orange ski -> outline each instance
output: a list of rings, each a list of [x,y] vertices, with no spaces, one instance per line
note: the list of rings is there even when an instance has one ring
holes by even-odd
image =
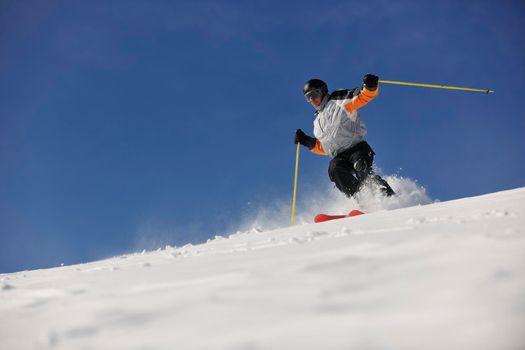
[[[358,210],[352,210],[351,212],[346,215],[333,215],[319,214],[314,218],[314,222],[317,223],[333,220],[356,216],[364,214],[364,213]]]

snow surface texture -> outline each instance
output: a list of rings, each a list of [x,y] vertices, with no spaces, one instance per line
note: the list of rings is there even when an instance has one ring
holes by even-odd
[[[86,264],[0,275],[0,349],[350,349],[439,349],[512,350],[525,349],[525,188],[483,196],[388,211],[381,210],[370,214],[318,224],[306,224],[265,232],[256,229],[210,240],[205,244],[175,248],[168,246],[157,251],[126,255]]]

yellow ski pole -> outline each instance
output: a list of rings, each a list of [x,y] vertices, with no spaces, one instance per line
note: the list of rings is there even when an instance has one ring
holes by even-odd
[[[471,88],[452,86],[441,85],[431,84],[418,83],[408,82],[397,81],[385,80],[379,80],[380,83],[391,84],[411,86],[434,88],[444,89],[459,90],[468,91],[488,93],[492,93],[496,92],[494,90],[486,89]]]
[[[291,222],[293,226],[295,222],[295,216],[296,198],[297,192],[298,172],[299,159],[300,147],[300,143],[297,143],[296,158],[295,170],[294,183],[293,199],[292,204],[292,215]]]

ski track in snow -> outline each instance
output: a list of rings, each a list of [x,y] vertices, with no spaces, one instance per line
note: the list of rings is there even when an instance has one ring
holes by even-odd
[[[91,263],[0,275],[0,349],[350,349],[525,349],[525,188],[470,198],[385,211],[384,202],[376,213],[318,224],[304,224],[268,231],[257,228],[209,240],[206,244],[162,248],[156,251],[124,255]]]

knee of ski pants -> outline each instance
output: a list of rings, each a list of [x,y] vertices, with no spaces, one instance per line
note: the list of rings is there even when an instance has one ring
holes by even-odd
[[[354,169],[351,163],[347,160],[343,158],[336,157],[331,160],[329,164],[328,173],[329,177],[332,182],[338,182],[343,178],[349,176],[353,176],[354,172]]]
[[[354,169],[352,165],[347,159],[341,158],[335,158],[330,161],[329,171],[329,175],[330,179],[340,191],[349,197],[353,196],[359,189],[361,182],[358,178]]]
[[[373,154],[368,154],[360,152],[357,152],[352,154],[349,158],[349,162],[351,163],[356,175],[358,179],[363,180],[367,177],[372,174],[373,170],[372,168],[373,160]]]
[[[373,166],[374,153],[370,152],[366,153],[357,151],[348,155],[343,155],[337,156],[330,161],[329,170],[329,175],[332,182],[337,176],[354,174],[359,180],[363,180],[373,173]]]

